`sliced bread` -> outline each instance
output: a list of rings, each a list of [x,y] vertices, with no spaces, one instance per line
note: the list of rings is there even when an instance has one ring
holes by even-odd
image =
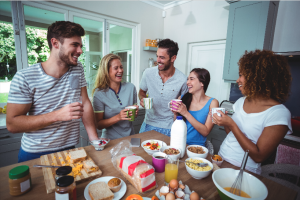
[[[79,149],[81,150],[70,151],[69,153],[70,159],[70,163],[73,163],[85,160],[87,157],[87,155],[84,149]]]
[[[86,160],[83,162],[83,166],[84,168],[87,173],[91,173],[96,171],[100,168],[91,160]]]
[[[98,183],[91,184],[88,189],[89,193],[90,196],[92,200],[112,200],[114,197],[114,195],[109,188],[107,184],[108,183],[102,182],[96,182]]]

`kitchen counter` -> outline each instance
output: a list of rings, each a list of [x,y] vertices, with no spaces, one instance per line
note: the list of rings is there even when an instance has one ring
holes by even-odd
[[[43,174],[41,168],[33,168],[33,165],[40,164],[40,159],[35,159],[33,160],[0,168],[0,199],[3,200],[9,199],[28,200],[28,199],[32,200],[44,198],[42,200],[52,200],[56,198],[54,193],[47,194],[46,191]],[[168,145],[171,139],[155,131],[150,131],[141,134],[137,134],[127,137],[110,141],[103,151],[95,151],[93,146],[84,147],[86,151],[103,172],[102,176],[115,176],[125,180],[120,173],[116,171],[112,164],[109,150],[121,141],[124,140],[130,140],[130,138],[141,138],[141,143],[145,140],[152,139],[164,140]],[[33,188],[27,193],[18,197],[13,197],[9,195],[8,178],[8,174],[9,170],[20,165],[28,165],[30,168]],[[220,200],[217,190],[212,180],[212,174],[205,179],[197,180],[191,177],[186,170],[184,164],[180,162],[179,169],[178,180],[181,180],[191,188],[189,189],[196,191],[201,196],[207,200]],[[289,199],[293,200],[296,198],[297,192],[281,185],[268,179],[258,175],[254,175],[264,183],[268,189],[268,195],[267,200],[282,199]],[[151,164],[152,162],[152,157],[145,152],[142,147],[134,147],[132,149],[135,154],[143,157],[145,161]],[[85,199],[83,194],[86,186],[90,181],[77,184],[77,199],[81,200]],[[137,191],[128,181],[124,181],[127,185],[127,190],[122,199],[126,199],[131,194],[137,193]],[[164,173],[156,173],[156,179],[159,189],[164,183]],[[224,161],[221,168],[231,168],[238,169],[238,168]],[[145,197],[152,197],[157,190],[154,190],[141,195]],[[182,160],[186,159],[188,155],[186,155]],[[210,155],[206,158],[210,160]]]

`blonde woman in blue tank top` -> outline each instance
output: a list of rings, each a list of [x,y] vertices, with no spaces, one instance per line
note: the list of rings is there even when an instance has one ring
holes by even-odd
[[[206,69],[202,68],[194,68],[190,73],[187,80],[188,92],[184,95],[179,97],[178,99],[182,99],[182,102],[177,103],[177,109],[172,109],[175,117],[179,114],[183,116],[187,126],[187,144],[190,145],[195,144],[204,146],[205,144],[207,135],[209,134],[213,126],[212,119],[211,115],[209,115],[210,110],[219,106],[219,102],[215,99],[208,96],[205,93],[208,87],[210,80],[210,74]]]

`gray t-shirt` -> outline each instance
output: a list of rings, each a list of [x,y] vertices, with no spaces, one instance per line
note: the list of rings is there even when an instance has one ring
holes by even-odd
[[[44,71],[40,63],[39,63],[17,72],[12,80],[8,97],[8,103],[21,104],[32,104],[28,114],[31,115],[40,115],[52,112],[58,110],[71,103],[74,98],[79,98],[81,93],[81,88],[86,86],[87,84],[85,79],[83,67],[79,62],[77,66],[72,66],[62,77],[58,79],[48,75]],[[59,121],[41,129],[36,131],[25,132],[21,140],[22,149],[30,153],[37,153],[51,151],[57,151],[78,144],[79,140],[80,121],[74,121]]]
[[[114,93],[116,92],[110,88],[103,90],[96,90],[93,99],[93,106],[95,112],[104,112],[104,119],[108,119],[118,114],[127,106],[135,105],[137,102],[137,94],[135,86],[131,83],[122,83],[118,93]],[[105,129],[102,130],[103,134],[106,134],[107,137],[111,139],[116,139],[127,136],[135,134],[133,127],[132,122],[124,120],[122,120]]]
[[[175,68],[175,74],[164,83],[159,75],[158,67],[153,67],[151,68],[147,68],[144,72],[140,84],[140,88],[144,91],[148,91],[149,98],[153,98],[153,109],[146,109],[146,114],[144,122],[149,125],[161,128],[170,129],[172,125],[173,121],[173,115],[172,111],[168,108],[168,104],[172,99],[176,99],[180,96],[185,94],[188,90],[186,83],[187,77],[182,72]]]

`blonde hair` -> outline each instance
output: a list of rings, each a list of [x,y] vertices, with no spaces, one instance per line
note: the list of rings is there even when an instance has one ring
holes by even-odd
[[[112,60],[117,59],[121,61],[121,57],[117,55],[111,53],[106,55],[101,59],[99,66],[98,73],[97,71],[97,76],[95,81],[94,88],[92,92],[92,96],[93,96],[96,89],[103,90],[101,89],[106,89],[108,88],[110,84],[109,73],[109,69],[111,65]]]

